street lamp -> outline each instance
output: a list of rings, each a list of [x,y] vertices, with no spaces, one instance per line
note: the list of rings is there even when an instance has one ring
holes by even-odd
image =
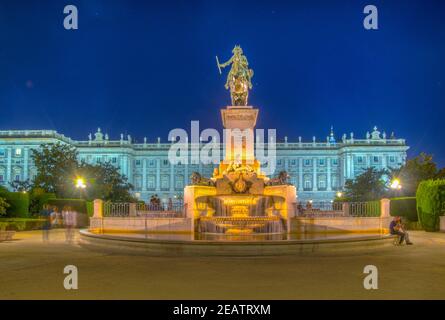
[[[401,186],[399,179],[394,179],[391,183],[390,188],[394,190],[400,190],[402,188],[402,184]]]
[[[340,198],[341,198],[343,194],[342,193],[341,191],[338,191],[336,194],[337,197]]]
[[[77,183],[75,185],[76,187],[79,191],[79,197],[81,200],[82,196],[82,189],[83,191],[86,187],[85,181],[84,178],[80,177],[78,177],[75,182]]]

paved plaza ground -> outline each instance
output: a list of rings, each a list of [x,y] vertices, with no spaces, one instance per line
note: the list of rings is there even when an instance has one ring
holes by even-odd
[[[95,252],[79,245],[77,231],[75,242],[66,244],[63,230],[53,230],[48,243],[43,243],[41,231],[17,232],[14,241],[0,243],[0,299],[445,299],[445,233],[410,232],[415,246],[387,246],[363,253],[358,251],[326,256],[317,255],[243,258],[219,257],[155,257],[117,254],[110,252]],[[63,270],[66,265],[76,265],[79,272],[79,289],[67,291],[63,286]],[[371,264],[377,266],[379,273],[378,290],[365,290],[363,286],[363,267]]]

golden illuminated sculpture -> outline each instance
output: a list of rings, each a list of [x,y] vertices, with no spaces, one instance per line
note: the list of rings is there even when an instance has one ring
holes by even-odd
[[[221,75],[221,69],[231,65],[231,68],[229,72],[225,86],[226,89],[230,89],[231,97],[233,106],[247,106],[248,102],[248,98],[249,90],[252,89],[252,85],[251,80],[253,76],[253,70],[249,68],[248,60],[244,54],[243,56],[243,49],[239,46],[235,46],[232,51],[233,55],[227,62],[220,64],[217,56],[216,59],[218,68]]]
[[[255,149],[254,132],[259,110],[248,105],[248,99],[249,91],[252,87],[253,70],[249,68],[248,62],[240,46],[234,46],[233,55],[227,62],[220,64],[217,57],[217,65],[221,74],[221,69],[231,65],[225,86],[226,89],[230,89],[232,104],[221,110],[221,116],[224,129],[224,158],[213,172],[212,177],[207,178],[196,172],[191,175],[191,184],[185,187],[184,194],[184,203],[187,217],[192,218],[193,222],[191,226],[192,232],[198,231],[203,233],[235,235],[281,233],[290,231],[290,220],[295,214],[296,188],[288,183],[288,173],[280,172],[276,178],[269,178],[262,172],[260,163],[255,156]]]

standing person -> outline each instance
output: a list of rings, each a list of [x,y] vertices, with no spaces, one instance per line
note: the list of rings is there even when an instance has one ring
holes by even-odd
[[[57,207],[56,206],[52,206],[54,207],[51,207],[50,214],[51,227],[54,228],[60,225],[60,221],[61,223],[60,218],[57,211],[58,211]]]
[[[45,220],[42,227],[42,238],[43,242],[48,242],[49,240],[49,234],[51,227],[52,223],[51,218],[51,211],[49,206],[48,205],[44,205],[42,211],[41,210],[41,215],[44,219]]]
[[[68,206],[65,206],[63,211],[62,214],[64,220],[65,232],[66,241],[67,243],[71,243],[73,239],[74,229],[73,231],[75,221],[73,213],[72,208]]]
[[[404,240],[407,245],[411,245],[414,244],[410,241],[408,232],[405,231],[400,217],[396,216],[395,216],[391,222],[389,227],[391,235],[398,235],[400,240],[399,239],[399,244],[403,244]]]

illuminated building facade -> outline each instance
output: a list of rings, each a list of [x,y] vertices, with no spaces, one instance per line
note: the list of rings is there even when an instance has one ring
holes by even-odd
[[[211,177],[214,169],[218,165],[194,164],[180,164],[172,165],[168,159],[168,153],[171,143],[161,143],[160,139],[154,143],[149,143],[146,138],[141,144],[133,140],[130,136],[121,135],[119,140],[112,140],[99,129],[94,136],[90,134],[88,140],[77,141],[51,130],[20,130],[0,131],[0,185],[7,187],[13,181],[21,181],[32,180],[36,173],[31,156],[31,151],[43,144],[56,143],[64,143],[72,145],[77,149],[80,161],[91,163],[109,162],[119,168],[120,172],[135,186],[134,194],[142,200],[148,200],[155,193],[165,202],[170,198],[181,198],[185,186],[190,183],[190,175],[195,171],[206,177]],[[393,134],[389,137],[375,129],[371,133],[366,133],[365,139],[355,139],[353,133],[349,136],[344,135],[337,142],[332,131],[323,143],[314,139],[310,142],[302,142],[301,137],[296,141],[290,141],[286,138],[282,141],[276,143],[276,175],[281,171],[287,171],[290,176],[290,183],[297,187],[298,198],[302,201],[312,200],[317,201],[330,201],[335,197],[336,191],[342,189],[347,179],[352,179],[369,167],[381,168],[395,168],[405,163],[408,147],[403,139],[396,139]]]

